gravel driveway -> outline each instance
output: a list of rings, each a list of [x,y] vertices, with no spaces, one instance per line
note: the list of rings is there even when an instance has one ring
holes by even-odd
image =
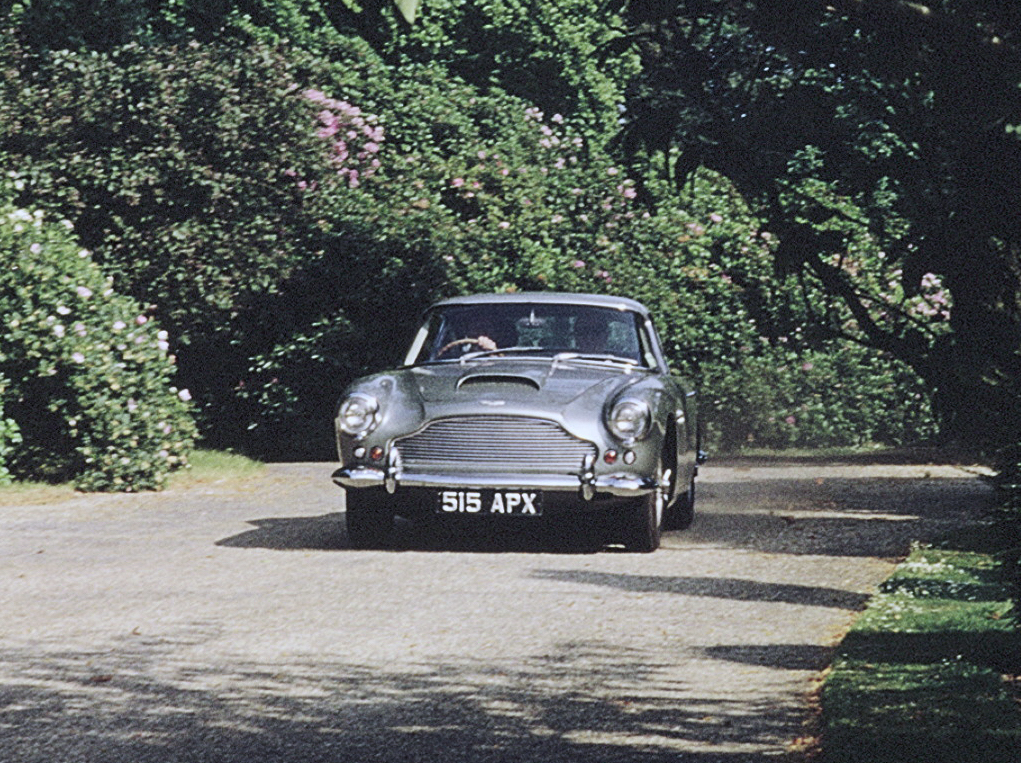
[[[6,763],[172,763],[423,761],[716,762],[798,760],[796,740],[806,734],[813,692],[837,642],[912,539],[928,539],[970,520],[990,499],[991,491],[970,472],[949,466],[867,466],[732,462],[704,467],[696,522],[689,531],[665,534],[662,550],[648,556],[552,543],[543,535],[518,530],[494,542],[477,533],[458,537],[400,526],[397,551],[349,551],[343,533],[342,492],[330,483],[331,464],[279,464],[243,487],[217,485],[142,496],[86,496],[52,505],[0,507],[0,759]]]

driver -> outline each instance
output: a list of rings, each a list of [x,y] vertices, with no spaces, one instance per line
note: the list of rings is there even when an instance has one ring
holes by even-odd
[[[474,312],[465,321],[462,338],[451,341],[442,347],[436,354],[438,358],[459,345],[463,354],[478,351],[493,351],[498,349],[498,342],[492,337],[497,333],[491,316],[480,312]]]

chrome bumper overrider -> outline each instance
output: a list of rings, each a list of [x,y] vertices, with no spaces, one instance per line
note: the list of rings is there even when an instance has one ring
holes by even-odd
[[[574,475],[449,474],[391,473],[381,468],[353,466],[339,468],[333,475],[333,480],[337,485],[347,488],[362,488],[384,486],[391,494],[399,487],[509,489],[533,488],[539,490],[579,492],[584,499],[591,500],[597,493],[607,493],[617,497],[637,497],[651,493],[657,488],[654,479],[629,474],[593,475],[589,473]]]

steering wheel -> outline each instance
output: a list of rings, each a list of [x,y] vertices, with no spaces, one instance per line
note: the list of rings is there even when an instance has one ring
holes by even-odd
[[[498,349],[495,341],[486,336],[480,336],[478,337],[469,337],[452,341],[445,345],[437,351],[436,358],[439,358],[452,348],[462,345],[478,345],[481,350],[488,351]]]

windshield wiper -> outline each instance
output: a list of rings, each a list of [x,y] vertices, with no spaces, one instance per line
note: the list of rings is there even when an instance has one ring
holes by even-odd
[[[511,347],[499,348],[491,350],[482,350],[466,353],[459,358],[460,362],[501,355],[509,353],[518,354],[528,354],[549,353],[549,349],[540,347],[528,346],[513,346]]]
[[[560,352],[553,357],[554,363],[565,361],[573,361],[610,363],[631,366],[637,366],[639,362],[631,358],[627,358],[610,354],[587,353],[571,352]]]

